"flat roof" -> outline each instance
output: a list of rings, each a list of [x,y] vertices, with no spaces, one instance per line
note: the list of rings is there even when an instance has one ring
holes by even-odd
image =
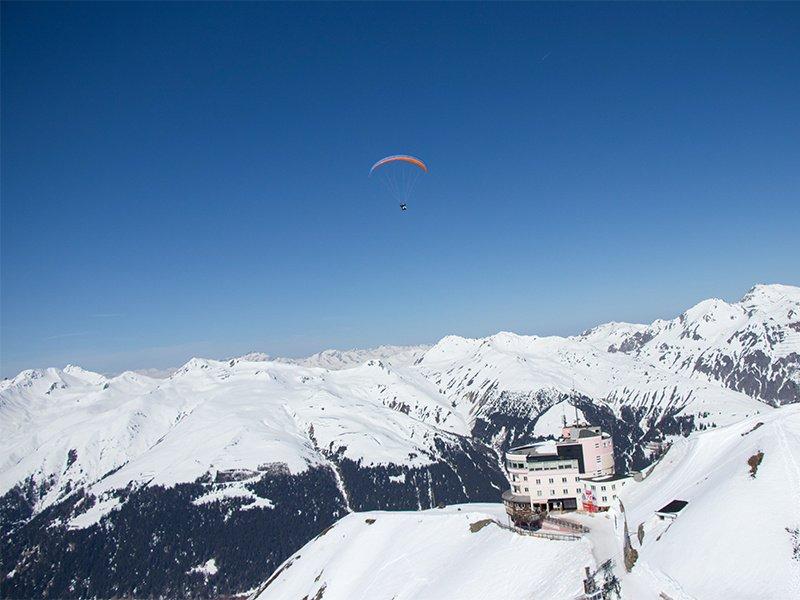
[[[557,450],[556,441],[546,441],[542,442],[510,448],[507,452],[507,454],[523,454],[529,456],[551,456],[558,457]]]
[[[580,477],[580,479],[584,481],[597,482],[611,482],[620,480],[625,479],[632,478],[632,475],[628,473],[622,474],[615,473],[608,475],[593,476],[587,477]]]
[[[688,501],[678,500],[674,500],[669,503],[660,509],[655,512],[660,513],[675,514],[681,511],[688,503]]]
[[[502,493],[501,497],[504,501],[508,501],[516,503],[525,504],[530,504],[530,498],[527,496],[514,494],[512,490],[507,490]]]

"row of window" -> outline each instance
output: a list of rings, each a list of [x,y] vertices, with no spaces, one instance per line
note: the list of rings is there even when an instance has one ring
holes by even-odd
[[[600,487],[601,491],[606,491],[606,487],[608,486],[603,485],[601,486]],[[593,484],[592,483],[591,488],[593,491],[597,491],[597,489],[595,485]],[[616,485],[612,483],[611,487],[612,491],[616,489]]]
[[[518,481],[520,476],[512,474],[511,478],[513,482],[514,481]],[[568,477],[562,477],[561,480],[562,483],[568,483]],[[528,481],[528,476],[522,476],[522,481]],[[537,484],[541,484],[541,479],[536,478],[535,483]],[[548,483],[554,483],[554,478],[548,478]],[[577,482],[580,478],[576,476],[573,481]]]
[[[566,469],[573,469],[577,467],[574,463],[564,463],[555,465],[546,463],[542,464],[533,463],[527,467],[525,463],[523,463],[508,461],[506,466],[510,469],[523,469],[527,468],[531,471],[540,471]]]
[[[567,488],[563,488],[561,492],[565,495],[569,495],[569,491]],[[555,489],[551,489],[549,497],[552,497],[556,495]],[[520,492],[520,486],[513,486],[514,492]],[[581,488],[576,488],[576,494],[581,494],[582,492]],[[541,490],[537,490],[537,496],[541,497],[543,494]],[[527,492],[529,491],[529,487],[523,487],[524,491]],[[603,497],[604,502],[605,501],[606,497]]]

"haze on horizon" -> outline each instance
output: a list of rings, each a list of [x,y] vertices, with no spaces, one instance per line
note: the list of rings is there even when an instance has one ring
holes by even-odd
[[[194,355],[217,358],[258,350],[277,356],[302,356],[324,349],[430,343],[449,333],[474,337],[507,330],[523,334],[570,335],[604,322],[670,319],[709,296],[736,302],[756,283],[800,284],[800,119],[800,4],[217,4],[2,4],[0,290],[0,376],[12,376],[24,368],[75,364],[101,372],[178,366]],[[406,213],[366,174],[374,160],[395,152],[420,155],[430,167]]]

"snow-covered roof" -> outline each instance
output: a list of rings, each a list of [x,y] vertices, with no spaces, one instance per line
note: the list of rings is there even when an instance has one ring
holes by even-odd
[[[557,447],[555,441],[546,441],[533,444],[520,446],[509,449],[508,454],[522,454],[531,457],[538,456],[557,457]]]
[[[608,475],[585,477],[580,477],[580,480],[585,481],[596,483],[602,483],[611,482],[633,478],[632,474],[628,473],[613,473],[615,474]]]

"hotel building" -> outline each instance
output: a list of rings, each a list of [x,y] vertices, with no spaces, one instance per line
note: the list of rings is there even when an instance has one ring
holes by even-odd
[[[603,432],[599,426],[576,425],[563,427],[559,440],[515,447],[506,452],[506,466],[511,488],[502,495],[506,510],[514,523],[529,526],[536,520],[530,515],[542,514],[552,510],[573,510],[584,507],[586,478],[607,477],[614,475],[614,456],[613,443],[609,434]]]

